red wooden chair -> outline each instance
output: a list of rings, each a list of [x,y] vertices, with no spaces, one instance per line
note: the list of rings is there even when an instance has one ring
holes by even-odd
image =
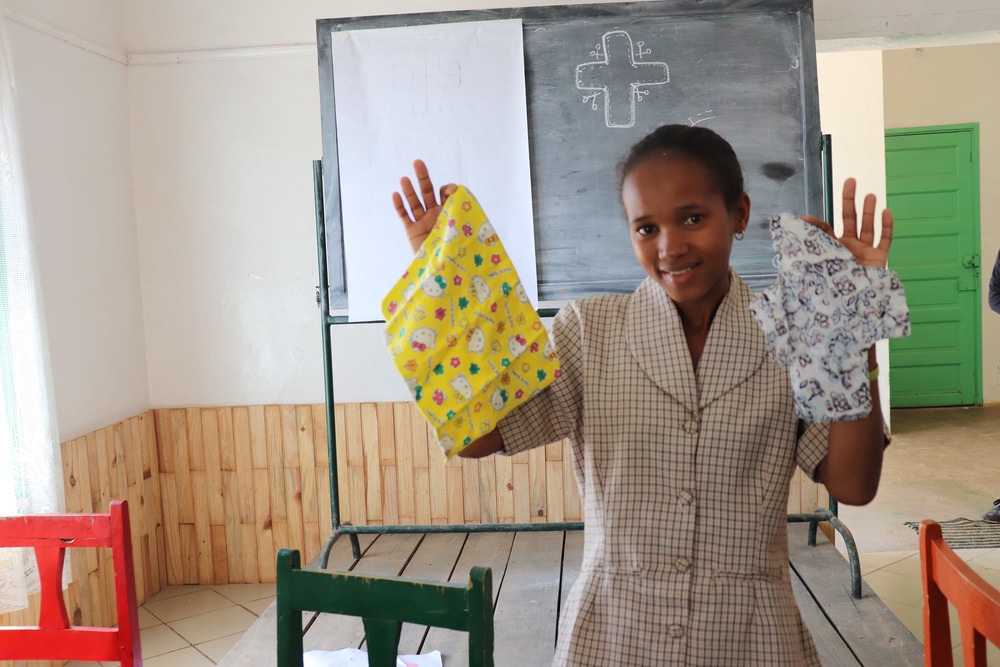
[[[1000,646],[1000,592],[970,568],[947,544],[943,538],[940,525],[930,519],[921,522],[920,539],[920,552],[924,599],[924,653],[926,667],[952,667],[953,663],[948,602],[955,606],[960,623],[964,661],[965,666],[987,667],[985,639],[989,639],[994,645]]]
[[[0,627],[0,660],[62,660],[119,661],[122,667],[138,667],[142,665],[127,501],[115,500],[110,503],[110,514],[35,515],[0,518],[0,547],[34,547],[41,585],[41,601],[38,627]],[[112,554],[118,626],[110,628],[70,626],[62,590],[62,573],[66,547],[111,547]]]

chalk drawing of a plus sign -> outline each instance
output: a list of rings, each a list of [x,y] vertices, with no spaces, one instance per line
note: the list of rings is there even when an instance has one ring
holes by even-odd
[[[649,93],[647,87],[669,83],[669,68],[665,62],[642,61],[642,57],[649,54],[651,50],[645,49],[641,41],[634,45],[630,34],[622,29],[604,33],[601,43],[589,54],[599,60],[576,65],[576,85],[579,90],[594,91],[583,98],[584,102],[590,102],[593,110],[598,110],[598,98],[603,96],[605,121],[608,128],[632,128],[636,122],[636,103]]]
[[[457,62],[441,62],[439,58],[440,42],[436,39],[414,39],[411,43],[411,52],[409,61],[394,64],[392,75],[393,89],[407,91],[412,100],[413,110],[415,114],[440,112],[443,89],[461,86],[461,64]]]

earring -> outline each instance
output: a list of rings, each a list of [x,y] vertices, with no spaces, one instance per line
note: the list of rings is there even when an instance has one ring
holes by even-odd
[[[735,233],[735,238],[738,242],[739,241],[743,240],[746,234],[742,231]]]

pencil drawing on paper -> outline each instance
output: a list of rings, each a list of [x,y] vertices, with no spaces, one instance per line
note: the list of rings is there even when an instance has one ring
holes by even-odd
[[[665,62],[649,61],[642,59],[651,54],[651,50],[645,47],[643,41],[633,42],[631,35],[623,30],[613,30],[604,34],[600,43],[589,54],[596,60],[576,65],[576,88],[590,92],[582,98],[585,103],[589,102],[596,112],[599,108],[599,100],[603,97],[605,123],[608,128],[631,128],[636,124],[636,104],[649,94],[649,87],[669,83],[669,68]]]
[[[412,110],[414,114],[437,113],[441,111],[441,95],[444,89],[461,86],[461,62],[440,62],[441,45],[438,39],[412,39],[409,61],[394,63],[392,73],[392,84],[394,89],[407,92],[412,102]]]

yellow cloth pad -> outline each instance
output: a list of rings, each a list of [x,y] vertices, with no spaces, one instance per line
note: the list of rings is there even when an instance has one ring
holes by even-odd
[[[382,302],[387,342],[394,363],[409,387],[419,409],[434,429],[448,460],[474,440],[491,431],[502,417],[550,384],[559,374],[559,363],[545,329],[530,302],[514,268],[490,222],[472,193],[463,186],[448,198],[432,230],[405,273]]]

